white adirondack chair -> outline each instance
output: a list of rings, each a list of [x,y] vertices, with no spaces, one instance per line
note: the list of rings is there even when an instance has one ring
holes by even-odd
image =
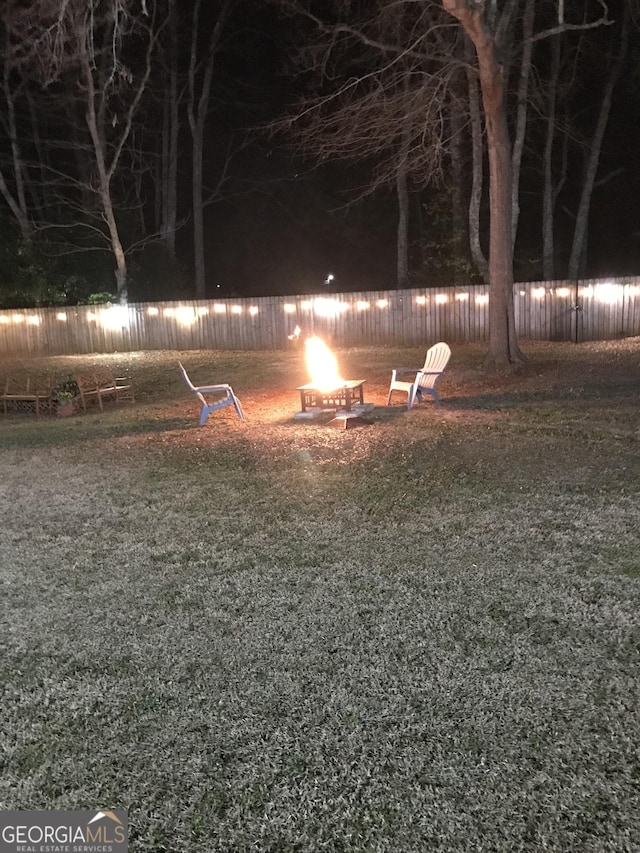
[[[407,408],[411,409],[416,401],[421,402],[425,394],[432,396],[436,405],[440,404],[436,386],[451,356],[450,346],[443,342],[438,342],[427,351],[425,362],[423,368],[397,368],[392,371],[392,375],[387,402],[390,406],[392,391],[400,391],[408,394]],[[414,378],[410,380],[400,380],[398,376],[414,374]]]
[[[210,413],[227,406],[233,405],[238,416],[241,420],[245,420],[240,402],[229,384],[220,384],[205,386],[194,386],[181,362],[178,362],[183,379],[189,388],[196,396],[200,402],[201,406],[199,425],[203,426],[206,422]],[[207,399],[206,395],[214,395],[214,399]]]

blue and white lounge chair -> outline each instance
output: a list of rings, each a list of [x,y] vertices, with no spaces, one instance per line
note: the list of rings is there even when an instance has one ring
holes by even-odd
[[[194,386],[181,362],[178,362],[183,379],[189,388],[196,396],[200,402],[201,406],[199,425],[203,426],[206,422],[210,413],[227,406],[233,405],[238,416],[241,420],[245,420],[240,402],[229,384],[220,384],[204,386]]]

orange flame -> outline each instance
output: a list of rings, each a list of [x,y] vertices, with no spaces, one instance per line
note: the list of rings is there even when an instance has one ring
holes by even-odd
[[[344,380],[340,377],[336,359],[332,352],[322,340],[314,335],[305,341],[306,364],[313,386],[321,391],[331,391],[344,384]]]

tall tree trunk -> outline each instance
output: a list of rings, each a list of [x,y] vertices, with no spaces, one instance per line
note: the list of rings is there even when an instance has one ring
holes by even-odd
[[[206,293],[204,239],[203,194],[203,131],[198,124],[193,138],[192,151],[192,195],[193,217],[194,252],[195,293],[197,299],[206,299]]]
[[[409,226],[409,197],[406,166],[406,160],[399,165],[396,180],[398,204],[397,247],[397,288],[404,289],[408,287],[409,273],[409,264],[408,260],[409,248],[408,230]]]
[[[20,229],[21,235],[24,241],[28,243],[31,233],[31,225],[25,213],[22,209],[18,201],[10,190],[1,171],[0,172],[0,194],[4,199],[15,218]]]
[[[450,133],[449,155],[451,168],[452,202],[451,221],[453,258],[454,256],[453,283],[462,285],[468,282],[468,277],[465,272],[469,257],[469,248],[466,202],[467,198],[465,177],[466,173],[463,146],[465,139],[465,131],[466,117],[460,107],[460,103],[464,102],[467,83],[463,70],[456,77],[454,84],[455,95],[449,99],[448,109]]]
[[[162,151],[162,216],[161,231],[163,243],[170,257],[175,258],[175,249],[177,218],[178,145],[179,125],[178,61],[177,43],[178,19],[176,12],[175,0],[169,0],[169,18],[170,36],[169,59],[169,84],[165,99],[166,119]]]
[[[105,218],[109,233],[112,250],[116,264],[115,275],[118,298],[121,304],[126,304],[128,299],[128,271],[126,257],[118,229],[111,199],[110,189],[102,190],[102,183],[100,194]]]
[[[0,175],[0,193],[5,200],[18,223],[23,241],[27,244],[31,237],[32,228],[28,213],[25,194],[25,168],[18,141],[18,133],[16,125],[14,94],[11,90],[10,81],[9,52],[9,39],[7,34],[5,46],[5,57],[3,65],[3,77],[2,84],[6,109],[6,129],[10,139],[12,162],[13,191],[9,190],[4,176]]]
[[[98,176],[97,181],[97,193],[108,230],[111,249],[116,263],[115,275],[117,295],[120,303],[126,304],[128,297],[128,274],[126,257],[119,232],[112,201],[110,172],[107,163],[104,137],[99,124],[99,114],[96,113],[95,104],[96,93],[94,87],[92,71],[87,55],[83,59],[84,81],[87,87],[87,102],[86,121],[88,130],[91,137]]]
[[[45,208],[49,199],[50,191],[47,190],[47,170],[50,166],[49,157],[42,140],[38,112],[31,91],[26,91],[26,100],[30,121],[30,131],[36,154],[37,165],[36,169],[37,179],[28,181],[28,190],[34,219],[41,222],[45,222]]]
[[[410,211],[407,170],[407,158],[410,141],[410,119],[405,118],[401,137],[398,167],[396,177],[396,187],[398,202],[397,249],[397,277],[396,286],[400,289],[408,288],[409,272],[409,215]],[[405,93],[407,90],[407,82],[405,77]]]
[[[472,180],[469,203],[469,241],[471,256],[473,261],[484,281],[488,282],[489,272],[487,260],[481,246],[480,227],[480,215],[483,185],[483,140],[480,101],[478,89],[478,78],[473,66],[472,47],[467,41],[466,62],[472,138]]]
[[[513,147],[512,160],[512,245],[515,246],[520,211],[519,196],[521,164],[524,145],[528,113],[528,97],[533,45],[531,38],[533,33],[535,14],[534,0],[526,0],[523,18],[523,49],[520,66],[517,101],[516,128]]]
[[[574,234],[567,274],[568,279],[573,280],[577,279],[580,272],[580,262],[586,251],[586,238],[591,200],[597,172],[602,144],[609,117],[614,89],[627,53],[629,24],[629,13],[628,4],[625,4],[623,16],[619,51],[610,71],[601,102],[598,120],[589,152],[576,219]]]
[[[557,90],[560,70],[561,40],[557,35],[552,41],[551,71],[548,86],[547,112],[546,123],[546,134],[543,155],[543,189],[542,236],[543,240],[542,263],[543,278],[548,281],[555,279],[554,217],[555,209],[553,154],[556,128]]]
[[[192,22],[192,35],[189,70],[189,91],[188,116],[192,137],[192,203],[194,238],[194,265],[196,297],[203,300],[206,296],[203,207],[203,141],[217,48],[221,38],[225,22],[233,0],[223,0],[217,18],[210,35],[199,94],[197,92],[198,36],[200,17],[201,0],[196,0],[193,11]]]
[[[482,10],[468,5],[466,0],[443,0],[443,8],[457,19],[475,46],[478,61],[479,75],[487,136],[489,163],[490,229],[489,278],[490,299],[489,304],[489,349],[486,360],[488,366],[499,366],[524,360],[518,344],[515,323],[513,292],[512,213],[512,179],[511,146],[507,121],[504,83],[495,38],[489,29]]]

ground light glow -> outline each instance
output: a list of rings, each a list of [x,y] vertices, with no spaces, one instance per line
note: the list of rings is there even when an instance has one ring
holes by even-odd
[[[314,335],[305,341],[305,359],[311,382],[314,388],[321,391],[328,392],[344,384],[344,380],[340,377],[336,358],[324,342],[318,337]]]

